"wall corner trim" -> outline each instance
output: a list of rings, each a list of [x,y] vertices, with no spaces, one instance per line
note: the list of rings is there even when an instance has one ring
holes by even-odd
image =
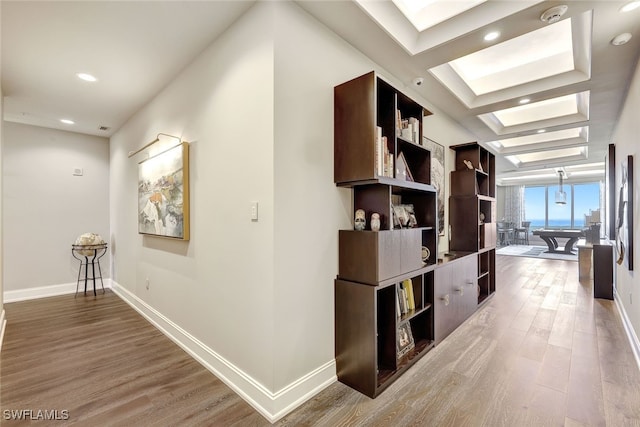
[[[627,336],[639,370],[640,368],[640,342],[631,322],[621,301],[616,288],[615,290],[614,299],[620,315],[624,328],[625,332]]]
[[[234,391],[270,422],[275,422],[337,380],[335,363],[333,359],[298,379],[282,389],[275,392],[271,391],[176,324],[123,286],[112,280],[111,285],[113,292],[150,322],[154,326],[197,361]]]
[[[7,323],[5,316],[5,311],[3,308],[1,312],[0,310],[0,353],[2,349],[2,347],[3,339],[6,327],[6,323]]]

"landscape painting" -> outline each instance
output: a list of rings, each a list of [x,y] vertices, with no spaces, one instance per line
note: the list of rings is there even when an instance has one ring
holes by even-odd
[[[142,234],[185,240],[189,240],[189,161],[188,143],[184,142],[178,145],[139,163],[138,172],[138,232]]]

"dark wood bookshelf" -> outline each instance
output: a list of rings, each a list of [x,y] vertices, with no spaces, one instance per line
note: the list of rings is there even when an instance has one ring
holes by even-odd
[[[365,231],[339,230],[339,274],[335,282],[335,348],[338,379],[373,399],[434,346],[434,276],[437,265],[438,227],[436,190],[431,184],[431,152],[421,144],[423,116],[432,114],[410,97],[395,88],[376,73],[372,72],[334,87],[334,180],[337,186],[353,188],[353,211],[364,209],[367,220]],[[413,215],[411,226],[403,228],[394,221],[394,211],[411,206]],[[380,214],[380,231],[371,231],[370,220],[372,213]],[[401,331],[410,331],[413,347],[407,344],[399,339]],[[422,259],[423,246],[432,254],[427,260]],[[403,282],[412,284],[403,291]]]
[[[450,147],[455,153],[455,170],[451,172],[451,194],[449,200],[449,216],[451,227],[451,234],[450,251],[468,251],[475,252],[478,260],[477,283],[479,291],[477,301],[478,305],[495,293],[495,253],[497,237],[495,170],[495,158],[493,154],[475,142]],[[469,216],[474,212],[477,217],[476,221],[470,220]],[[466,162],[471,162],[471,170]]]

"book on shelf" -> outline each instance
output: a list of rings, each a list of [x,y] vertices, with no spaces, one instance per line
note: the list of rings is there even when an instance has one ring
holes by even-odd
[[[419,134],[420,132],[420,123],[418,119],[413,117],[409,117],[409,123],[411,131],[411,141],[417,144],[420,142]]]
[[[383,141],[382,128],[379,126],[376,127],[375,156],[376,173],[379,177],[384,175],[384,166],[383,157],[384,153],[383,146]]]
[[[402,286],[401,286],[397,288],[398,299],[397,297],[398,302],[399,300],[400,311],[400,315],[404,315],[405,314],[409,311],[407,303],[406,292],[403,288]]]
[[[412,280],[410,279],[406,279],[402,282],[402,286],[405,292],[406,297],[407,301],[406,300],[407,306],[409,311],[415,310],[415,298],[413,290]]]

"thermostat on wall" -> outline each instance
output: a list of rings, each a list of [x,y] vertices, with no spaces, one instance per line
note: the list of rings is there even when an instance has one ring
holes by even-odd
[[[73,169],[73,175],[76,176],[83,176],[83,168],[79,168],[77,167]]]

